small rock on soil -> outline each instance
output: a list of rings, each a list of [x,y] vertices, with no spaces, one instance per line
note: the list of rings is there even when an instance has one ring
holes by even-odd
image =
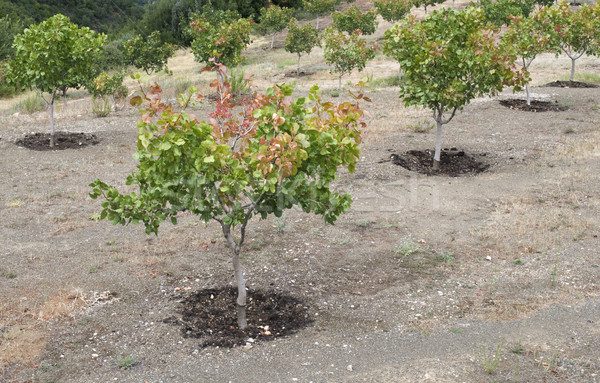
[[[484,171],[488,169],[489,165],[475,158],[478,157],[485,157],[487,153],[482,153],[474,155],[469,154],[454,148],[446,148],[442,150],[440,158],[440,169],[436,170],[433,169],[433,160],[434,152],[431,150],[418,151],[420,150],[413,150],[400,154],[390,154],[391,162],[412,171],[415,171],[422,174],[433,175],[444,175],[453,177],[470,174],[476,174]]]
[[[97,145],[100,141],[94,134],[61,132],[55,132],[55,143],[53,147],[50,147],[50,133],[40,133],[26,134],[23,138],[16,141],[16,145],[29,149],[39,151],[77,149],[85,147],[89,145]]]
[[[165,322],[181,325],[183,335],[187,337],[200,338],[200,348],[211,346],[232,347],[266,341],[289,335],[313,323],[313,318],[309,315],[307,305],[300,300],[291,296],[280,294],[272,291],[248,290],[247,307],[248,328],[240,330],[237,324],[237,316],[236,305],[237,289],[230,287],[216,289],[205,289],[195,292],[181,301],[181,318],[167,318]]]

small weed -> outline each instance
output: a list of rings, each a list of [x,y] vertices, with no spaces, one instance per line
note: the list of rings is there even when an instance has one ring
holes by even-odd
[[[501,360],[501,356],[503,349],[505,339],[502,339],[501,343],[496,346],[495,351],[492,351],[489,355],[487,348],[485,339],[483,345],[483,365],[484,369],[488,374],[492,374],[497,368]]]
[[[452,252],[442,252],[436,256],[436,260],[443,263],[450,264],[454,262],[454,257]]]
[[[272,227],[274,228],[274,232],[277,234],[281,234],[285,232],[286,230],[286,224],[285,219],[286,218],[282,217],[278,219],[275,219],[273,224]]]
[[[450,328],[449,331],[455,334],[462,334],[463,332],[463,330],[458,328]]]
[[[553,270],[551,276],[551,286],[554,287],[555,285],[558,268],[558,264],[560,255],[560,248],[557,252],[554,264]]]
[[[19,207],[23,205],[23,203],[19,200],[15,199],[8,202],[6,204],[7,207]]]
[[[336,98],[340,96],[340,92],[337,90],[331,90],[329,94],[332,97]]]
[[[109,246],[114,244],[116,240],[117,239],[110,239],[106,241],[106,245],[108,245]]]
[[[89,273],[92,274],[97,273],[98,271],[98,267],[96,266],[92,266],[91,268],[90,266]]]
[[[512,353],[515,354],[519,355],[523,354],[524,350],[524,348],[523,346],[520,342],[514,346],[511,350]]]
[[[244,93],[248,93],[250,90],[248,82],[244,78],[246,74],[242,71],[238,72],[232,71],[230,76],[229,81],[231,88],[231,93],[235,96],[239,96]]]
[[[79,321],[77,321],[77,324],[81,326],[87,326],[85,325],[89,324],[90,320],[89,318],[84,318]]]
[[[356,222],[356,226],[365,228],[374,223],[375,221],[371,219],[367,219],[369,220],[359,220]]]
[[[123,256],[118,255],[113,255],[111,258],[112,261],[116,263],[122,263],[126,260],[125,259]]]
[[[416,244],[412,239],[413,238],[407,237],[409,238],[404,239],[402,244],[396,248],[396,254],[399,255],[406,257],[410,256],[423,250],[423,249]]]
[[[91,215],[89,219],[95,222],[97,222],[101,220],[101,215],[99,214],[95,214]]]
[[[138,362],[135,357],[131,356],[127,356],[119,358],[116,361],[116,367],[122,370],[127,370],[135,366]]]
[[[338,245],[342,246],[351,244],[355,242],[356,240],[352,238],[346,237],[347,238],[343,238],[335,240],[334,241],[335,244]]]
[[[517,259],[513,261],[515,265],[523,265],[523,261],[521,259]]]
[[[9,279],[13,279],[17,277],[17,275],[14,271],[10,271],[6,273],[6,277]]]
[[[564,135],[565,134],[570,134],[575,133],[575,129],[571,127],[568,127],[563,130]]]
[[[91,102],[91,110],[93,114],[97,117],[107,117],[111,113],[112,109],[112,105],[110,101],[109,97],[105,96],[95,97],[93,95]]]
[[[61,215],[57,215],[59,216],[54,216],[53,219],[54,222],[57,223],[65,222],[68,219]]]

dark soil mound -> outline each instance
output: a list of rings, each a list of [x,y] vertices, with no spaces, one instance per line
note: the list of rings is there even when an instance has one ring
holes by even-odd
[[[544,85],[547,87],[551,87],[572,88],[597,88],[598,86],[599,85],[582,82],[576,81],[555,81]]]
[[[93,134],[61,132],[55,132],[55,142],[54,147],[50,147],[50,133],[40,133],[28,134],[23,138],[16,141],[16,145],[29,149],[39,151],[77,149],[85,147],[89,145],[96,145],[101,141]]]
[[[185,337],[201,338],[200,347],[214,346],[229,347],[270,340],[291,334],[311,324],[313,321],[308,312],[308,307],[302,302],[296,298],[271,291],[252,290],[248,291],[247,315],[248,327],[244,330],[240,330],[237,325],[236,302],[237,290],[231,287],[216,289],[205,289],[194,293],[182,301],[181,320],[166,320],[183,325],[182,331]]]
[[[444,175],[454,177],[467,174],[476,174],[485,171],[489,165],[479,161],[472,155],[466,153],[455,148],[447,149],[442,149],[440,160],[440,169],[436,170],[433,169],[433,158],[434,152],[430,150],[421,151],[415,150],[408,151],[402,154],[392,154],[390,157],[392,162],[409,170],[428,175]],[[486,153],[476,155],[480,157],[486,156]]]
[[[303,77],[312,75],[316,72],[308,70],[300,70],[299,75],[299,77]],[[297,75],[297,71],[295,70],[291,71],[289,71],[285,73],[285,77],[289,77],[293,78],[298,77]]]
[[[516,99],[508,99],[506,100],[499,100],[500,104],[508,108],[522,111],[535,112],[560,111],[564,111],[569,108],[565,106],[558,105],[557,101],[553,102],[545,101],[531,100],[528,106],[526,100]]]

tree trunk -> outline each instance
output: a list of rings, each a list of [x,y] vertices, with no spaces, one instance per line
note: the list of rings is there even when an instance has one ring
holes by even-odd
[[[530,93],[529,84],[526,84],[525,89],[526,89],[527,105],[530,106],[531,104]]]
[[[342,75],[341,72],[338,78],[338,91],[341,90],[341,83]]]
[[[239,242],[236,242],[231,232],[231,226],[221,223],[223,234],[231,250],[234,273],[234,280],[238,291],[238,295],[236,300],[238,328],[243,329],[247,328],[246,301],[247,296],[246,291],[246,284],[242,268],[241,268],[239,256],[243,242],[245,227],[242,228],[242,237]]]
[[[297,66],[297,77],[299,77],[300,67],[300,61],[301,55],[302,54],[298,53]]]
[[[317,16],[317,20],[316,29],[319,30],[319,16]]]
[[[401,66],[399,67],[398,80],[401,81],[402,79],[402,68]]]
[[[274,41],[275,34],[272,35],[272,36],[270,48],[271,50],[273,49]]]
[[[433,169],[438,171],[440,167],[441,151],[442,128],[442,115],[435,117],[437,129],[436,142],[434,158],[433,163]]]
[[[570,77],[570,81],[572,82],[574,81],[575,69],[575,62],[576,60],[572,58],[571,72]]]
[[[246,307],[246,285],[242,269],[240,263],[239,257],[240,249],[237,245],[233,250],[233,255],[234,277],[238,292],[238,296],[236,301],[237,311],[237,315],[238,325],[240,329],[244,329],[248,326],[247,322]]]
[[[56,92],[56,90],[54,90],[51,96],[50,105],[50,120],[51,126],[50,143],[50,147],[53,148],[55,143],[55,139],[54,120],[54,103]]]

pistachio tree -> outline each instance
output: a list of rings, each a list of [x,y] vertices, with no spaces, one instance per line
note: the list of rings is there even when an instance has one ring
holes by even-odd
[[[316,16],[317,21],[316,24],[316,29],[319,30],[319,25],[320,17],[325,15],[330,14],[335,10],[335,7],[339,0],[306,0],[304,6],[304,7],[311,15]]]
[[[508,29],[502,37],[502,43],[508,49],[513,49],[517,55],[524,71],[529,72],[529,68],[534,59],[540,54],[548,49],[549,37],[547,30],[547,25],[537,12],[527,17],[512,17],[510,25]],[[527,105],[531,105],[529,83],[525,85],[527,101]]]
[[[242,18],[236,18],[231,14],[222,11],[222,17],[208,17],[205,15],[200,15],[194,18],[190,25],[190,32],[193,38],[191,45],[191,49],[194,55],[194,60],[198,62],[204,63],[209,67],[213,67],[220,64],[230,67],[234,67],[240,64],[244,61],[242,54],[250,42],[250,38],[251,24],[249,20]],[[216,71],[221,83],[224,80],[221,75],[222,71]]]
[[[381,15],[384,20],[394,23],[402,19],[409,14],[414,5],[414,0],[375,0],[374,5],[378,14]]]
[[[272,5],[267,8],[261,9],[260,22],[257,27],[260,32],[267,35],[271,34],[271,43],[270,48],[273,49],[275,33],[280,32],[286,28],[292,18],[292,14],[293,10],[289,8],[282,8],[276,5]]]
[[[300,59],[303,54],[309,54],[315,46],[320,46],[319,34],[317,29],[310,24],[306,24],[302,26],[299,26],[296,19],[292,19],[288,25],[288,34],[287,34],[284,47],[287,52],[297,54],[297,76],[299,76],[300,70]]]
[[[375,47],[368,44],[365,38],[361,37],[359,33],[346,34],[334,28],[328,27],[323,34],[324,46],[324,57],[327,64],[331,65],[331,73],[338,73],[338,89],[341,89],[341,79],[344,74],[350,74],[355,68],[360,72],[365,68],[367,61],[375,58]]]
[[[577,60],[587,53],[596,54],[600,49],[600,29],[597,8],[600,7],[597,3],[594,7],[590,7],[584,4],[576,10],[572,10],[569,3],[562,1],[557,4],[548,8],[543,8],[539,11],[541,19],[550,24],[549,32],[550,34],[550,48],[558,55],[563,51],[571,60],[571,64],[570,81],[574,81],[575,71],[575,64]]]
[[[419,21],[413,15],[400,22],[386,32],[384,40],[384,51],[398,58],[403,69],[403,81],[399,94],[406,106],[419,105],[432,110],[437,130],[433,169],[439,169],[441,148],[442,126],[450,122],[456,113],[476,97],[494,95],[501,91],[505,86],[513,86],[517,88],[525,83],[525,73],[516,71],[514,51],[499,45],[494,31],[484,22],[482,9],[469,8],[461,12],[449,9],[436,11]]]
[[[144,70],[148,75],[163,70],[168,73],[171,73],[167,66],[168,59],[172,57],[176,49],[175,45],[167,43],[162,43],[159,31],[154,31],[147,36],[138,35],[123,43],[124,60],[126,64],[132,65],[139,69]]]
[[[332,15],[334,27],[338,30],[349,34],[354,33],[357,31],[364,35],[370,35],[375,33],[378,24],[377,19],[377,13],[372,9],[366,12],[362,12],[357,6],[352,6],[345,11],[341,12],[334,12]]]
[[[36,25],[31,26],[15,37],[13,46],[15,50],[14,57],[9,63],[9,80],[23,88],[34,88],[49,106],[51,131],[50,136],[50,146],[54,147],[54,102],[58,91],[70,87],[78,88],[86,82],[92,75],[92,66],[95,55],[100,52],[105,40],[105,36],[94,32],[85,26],[80,28],[64,15],[58,14]],[[50,96],[43,96],[46,92]]]
[[[131,101],[139,106],[142,117],[138,124],[139,131],[136,157],[139,161],[137,171],[127,177],[127,185],[137,185],[139,191],[122,195],[114,186],[110,186],[98,179],[91,183],[91,198],[103,198],[101,218],[107,218],[115,224],[145,224],[146,233],[157,233],[161,223],[168,219],[177,224],[177,213],[183,211],[191,212],[204,222],[216,222],[220,227],[230,251],[238,294],[236,301],[239,327],[243,329],[248,326],[246,311],[246,283],[239,257],[246,239],[246,227],[256,215],[265,220],[270,215],[281,216],[285,210],[295,206],[323,217],[324,221],[331,224],[351,206],[351,196],[333,190],[332,185],[340,166],[353,171],[358,159],[363,113],[359,104],[361,93],[352,101],[337,105],[322,102],[317,85],[311,88],[307,97],[294,98],[292,87],[284,84],[270,88],[263,94],[256,92],[249,102],[239,106],[234,113],[232,99],[227,82],[219,83],[216,79],[213,83],[220,96],[209,121],[199,121],[184,110],[196,99],[195,88],[178,98],[180,111],[162,101],[158,84],[152,85]],[[224,67],[217,63],[215,69],[224,71]]]

